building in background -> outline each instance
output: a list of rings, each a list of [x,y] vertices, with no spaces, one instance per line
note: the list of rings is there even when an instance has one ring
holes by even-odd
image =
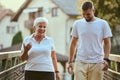
[[[68,51],[70,39],[70,33],[74,20],[76,20],[79,15],[80,17],[80,15],[77,11],[77,0],[45,0],[47,1],[41,0],[26,0],[21,6],[18,10],[14,15],[15,16],[9,17],[9,18],[6,25],[5,21],[6,23],[6,20],[2,19],[3,22],[1,22],[5,27],[10,26],[10,28],[15,27],[11,30],[13,30],[13,32],[11,35],[10,33],[7,35],[11,36],[4,39],[7,39],[7,44],[9,47],[12,41],[13,36],[19,31],[21,31],[23,39],[27,36],[31,34],[33,32],[32,30],[33,26],[33,22],[36,17],[46,17],[48,20],[49,21],[47,29],[47,35],[52,37],[54,39],[56,50],[57,53],[68,56]],[[62,70],[65,74],[66,70],[66,63],[61,62],[59,66],[60,68],[60,73]],[[2,42],[3,44],[5,40],[0,38],[1,41],[4,41]],[[5,30],[2,31],[4,32],[8,32],[7,29]],[[64,67],[61,67],[62,66]]]
[[[19,29],[22,33],[23,39],[27,36],[31,34],[32,33],[33,23],[33,22],[36,17],[41,17],[39,16],[45,17],[47,18],[49,22],[48,25],[47,31],[47,35],[52,37],[53,38],[55,43],[56,49],[57,52],[65,55],[69,55],[66,53],[68,53],[68,49],[70,38],[70,31],[74,20],[79,16],[81,15],[77,12],[77,4],[76,6],[77,0],[45,0],[47,1],[41,0],[26,0],[23,5],[22,5],[14,16],[11,20],[11,22],[13,22],[19,25]]]
[[[0,8],[0,49],[7,48],[5,47],[10,47],[11,45],[12,38],[16,33],[18,31],[17,27],[18,29],[18,25],[15,24],[17,23],[11,23],[11,18],[13,15],[14,14],[13,11],[9,10],[11,9],[6,9]]]

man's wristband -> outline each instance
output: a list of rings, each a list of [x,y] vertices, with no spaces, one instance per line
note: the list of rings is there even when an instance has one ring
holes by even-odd
[[[104,58],[105,61],[109,62],[111,61],[107,58]]]

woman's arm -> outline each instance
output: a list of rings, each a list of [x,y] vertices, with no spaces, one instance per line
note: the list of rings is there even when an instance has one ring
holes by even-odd
[[[54,52],[53,50],[51,55],[54,67],[54,68],[56,75],[56,80],[60,80],[60,76],[57,64],[57,60],[55,50]]]

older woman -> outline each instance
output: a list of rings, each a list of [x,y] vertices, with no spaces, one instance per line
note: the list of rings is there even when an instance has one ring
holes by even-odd
[[[27,60],[27,63],[25,67],[25,80],[55,80],[55,75],[57,80],[60,80],[60,77],[59,72],[57,66],[57,61],[55,51],[54,43],[52,39],[52,38],[49,37],[45,35],[46,29],[48,24],[48,20],[46,18],[42,17],[39,17],[35,19],[34,23],[33,27],[34,25],[34,30],[35,32],[31,35],[25,38],[23,42],[23,44],[21,50],[22,53],[21,58],[23,61]]]

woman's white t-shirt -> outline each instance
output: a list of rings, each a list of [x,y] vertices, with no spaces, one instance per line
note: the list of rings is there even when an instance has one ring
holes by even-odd
[[[52,39],[50,37],[46,36],[45,35],[45,39],[44,37],[43,40],[39,43],[37,43],[33,37],[33,33],[31,36],[25,38],[23,42],[24,45],[25,43],[25,45],[29,43],[30,41],[32,43],[32,47],[31,48],[28,52],[28,58],[29,56],[27,63],[25,67],[25,70],[36,71],[41,71],[54,72],[54,67],[52,62],[51,53],[53,51],[55,51],[54,43]],[[21,49],[22,50],[24,50],[23,45]]]

